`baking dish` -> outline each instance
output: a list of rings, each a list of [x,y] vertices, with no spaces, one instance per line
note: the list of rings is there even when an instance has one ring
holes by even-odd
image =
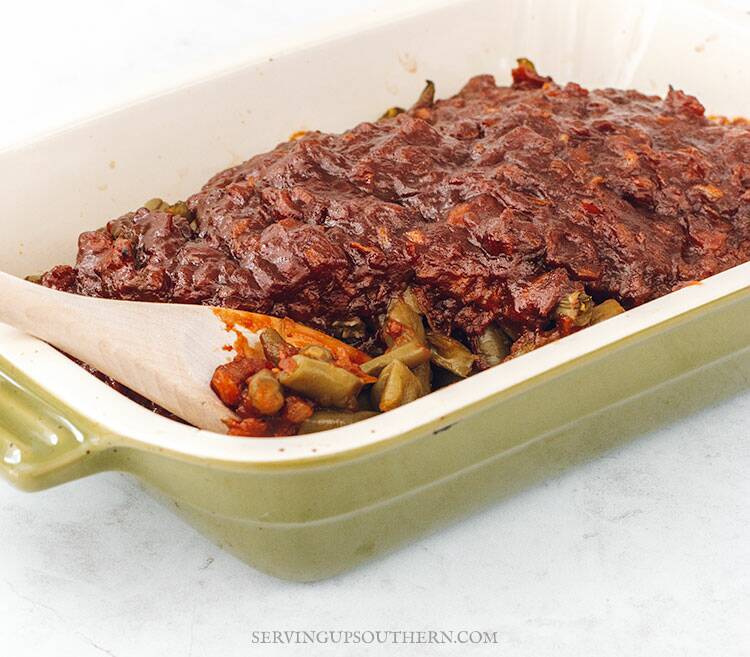
[[[33,491],[110,468],[132,473],[195,526],[256,567],[280,577],[310,581],[334,574],[551,472],[592,455],[677,412],[686,412],[715,395],[732,393],[750,370],[750,263],[674,293],[378,417],[348,427],[309,436],[279,439],[237,439],[199,431],[149,413],[99,382],[50,347],[0,324],[0,471],[19,487]],[[1,154],[3,224],[0,268],[21,275],[72,257],[73,236],[158,194],[180,199],[212,174],[305,128],[340,130],[395,104],[406,104],[427,78],[435,80],[441,97],[454,92],[472,74],[489,71],[503,80],[516,56],[525,54],[560,81],[573,79],[586,85],[631,87],[662,94],[669,83],[697,94],[713,114],[750,114],[742,63],[750,22],[743,13],[702,3],[471,1],[429,4],[423,10],[376,25],[359,21],[244,64]]]

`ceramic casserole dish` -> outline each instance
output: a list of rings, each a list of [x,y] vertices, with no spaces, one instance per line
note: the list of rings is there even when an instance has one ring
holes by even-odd
[[[285,579],[313,580],[331,576],[573,463],[591,457],[641,431],[747,384],[750,368],[750,263],[673,293],[377,417],[350,426],[306,436],[272,439],[236,438],[200,431],[155,415],[115,392],[47,345],[0,324],[0,472],[13,484],[31,492],[108,469],[129,472],[200,530],[255,567]],[[221,169],[267,149],[301,129],[341,130],[392,105],[407,104],[428,77],[436,82],[441,98],[456,92],[469,76],[487,71],[504,81],[516,57],[527,56],[558,81],[574,80],[590,87],[629,87],[663,95],[670,83],[698,96],[712,114],[750,115],[750,100],[745,63],[750,47],[750,17],[736,9],[700,2],[469,0],[437,3],[375,24],[363,19],[290,42],[264,57],[226,67],[223,71],[0,154],[2,227],[0,269],[23,276],[73,258],[74,237],[152,196],[183,197]]]

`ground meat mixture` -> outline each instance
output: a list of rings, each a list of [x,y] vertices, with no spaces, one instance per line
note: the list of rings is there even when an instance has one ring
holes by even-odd
[[[104,228],[80,235],[77,265],[56,267],[42,277],[45,285],[86,295],[137,300],[220,305],[290,318],[335,334],[343,327],[359,326],[351,341],[377,353],[381,321],[390,300],[410,287],[431,329],[470,343],[493,323],[526,345],[542,332],[556,330],[555,310],[566,295],[583,290],[597,302],[614,298],[627,309],[750,259],[750,129],[744,124],[708,120],[698,99],[671,88],[665,98],[614,89],[588,91],[574,82],[560,86],[523,61],[513,72],[512,86],[499,86],[489,74],[472,78],[457,95],[443,101],[422,100],[412,109],[359,125],[339,135],[310,132],[216,175],[177,212],[174,207],[142,208],[109,222]]]

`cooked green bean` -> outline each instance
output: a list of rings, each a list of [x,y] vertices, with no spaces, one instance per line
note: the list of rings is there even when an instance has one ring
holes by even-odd
[[[163,199],[156,197],[151,199],[150,199],[143,204],[143,207],[151,211],[159,211],[169,206]]]
[[[406,111],[405,109],[397,106],[395,106],[387,109],[378,119],[379,120],[394,118],[396,116]]]
[[[156,197],[151,199],[150,199],[143,204],[143,207],[150,211],[155,212],[153,211],[167,212],[184,217],[188,217],[189,211],[187,204],[183,201],[178,201],[174,204],[170,204],[160,198]]]
[[[465,377],[469,375],[477,358],[467,347],[457,340],[443,334],[434,332],[428,332],[427,338],[432,348],[431,358],[433,363],[438,366],[454,373],[461,377]]]
[[[359,411],[355,412],[347,411],[325,410],[316,411],[308,420],[306,420],[300,425],[298,434],[307,434],[336,428],[348,425],[377,415],[379,413],[372,411]]]
[[[404,363],[399,360],[395,360],[382,370],[377,382],[373,386],[371,392],[373,404],[383,412],[388,411],[415,400],[425,393],[421,382]]]
[[[388,333],[389,322],[396,322],[406,328],[411,334],[412,339],[416,340],[419,344],[426,344],[426,335],[421,315],[414,308],[407,300],[406,295],[395,298],[391,302],[387,312],[385,324],[386,329],[383,333],[383,339],[390,348],[398,341],[399,336],[393,336]]]
[[[281,385],[274,375],[267,369],[263,369],[254,374],[248,381],[248,386],[245,397],[256,410],[263,415],[273,415],[279,412],[283,406],[285,401]]]
[[[435,90],[434,82],[430,80],[426,80],[426,84],[419,96],[417,100],[410,109],[417,109],[425,107],[430,107],[434,104]],[[389,108],[380,116],[378,120],[393,118],[405,112],[405,109],[397,106]]]
[[[316,345],[310,345],[301,349],[300,353],[311,358],[329,363],[334,361],[334,356],[332,352],[324,346]]]
[[[417,313],[421,315],[425,314],[421,310],[420,304],[412,288],[407,288],[402,295],[403,300]]]
[[[556,310],[556,315],[569,318],[573,322],[575,326],[582,327],[587,325],[591,322],[594,304],[590,296],[580,290],[576,290],[563,297],[559,303]]]
[[[357,376],[346,370],[335,365],[299,354],[291,357],[296,366],[291,370],[282,370],[279,374],[279,381],[286,387],[317,402],[322,406],[341,408],[353,408],[356,404],[356,398],[362,387],[363,383]]]
[[[494,325],[489,325],[476,340],[476,347],[478,354],[484,363],[489,366],[493,366],[499,364],[510,352],[511,341],[503,331]]]
[[[190,213],[187,204],[183,201],[179,201],[171,205],[169,205],[164,209],[168,212],[172,214],[184,217],[188,217]]]
[[[533,62],[527,58],[518,58],[516,61],[518,66],[526,69],[534,73],[537,73],[537,70]]]
[[[266,328],[260,334],[259,339],[267,360],[277,367],[280,360],[289,355],[296,353],[296,349],[291,345],[285,341],[283,337],[273,328]]]
[[[420,94],[412,109],[415,109],[423,107],[430,107],[434,104],[435,90],[435,86],[434,82],[430,80],[426,80],[426,85]]]
[[[411,341],[402,345],[393,348],[383,354],[372,359],[364,363],[360,366],[364,373],[370,375],[377,375],[387,366],[395,360],[399,360],[409,367],[414,367],[428,361],[430,357],[430,350],[426,347],[415,341]]]
[[[430,362],[427,361],[411,369],[419,380],[422,386],[423,394],[427,394],[431,392],[432,388],[432,368]]]
[[[608,299],[593,307],[591,324],[596,324],[610,318],[625,312],[624,308],[614,299]]]

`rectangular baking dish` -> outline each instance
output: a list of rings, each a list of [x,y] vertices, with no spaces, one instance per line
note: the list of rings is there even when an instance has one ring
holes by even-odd
[[[308,436],[279,439],[237,439],[197,430],[154,415],[114,392],[47,345],[0,324],[0,472],[20,489],[37,490],[108,469],[131,472],[192,524],[249,563],[279,577],[308,581],[331,576],[569,465],[591,457],[655,425],[743,387],[750,374],[750,266],[746,263],[380,416],[352,426]],[[745,62],[750,54],[750,17],[738,10],[702,2],[469,0],[425,4],[424,8],[379,22],[352,20],[323,33],[291,40],[265,57],[234,64],[215,74],[0,154],[2,227],[0,268],[23,276],[73,258],[75,236],[157,195],[177,199],[195,190],[215,172],[306,128],[338,131],[415,97],[428,77],[436,82],[440,97],[453,93],[474,73],[491,72],[504,82],[517,55],[532,58],[542,72],[589,86],[632,87],[663,94],[670,83],[698,95],[712,114],[750,115],[750,97]]]

